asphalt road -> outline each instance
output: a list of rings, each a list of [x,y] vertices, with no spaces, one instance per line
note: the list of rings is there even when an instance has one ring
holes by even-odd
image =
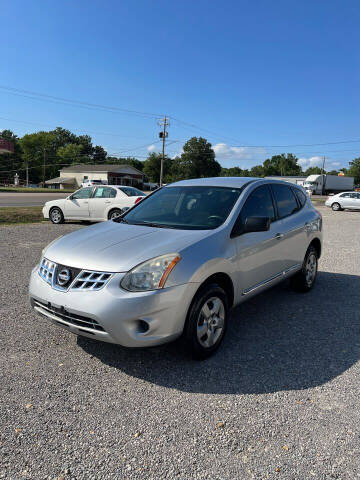
[[[215,356],[203,362],[195,362],[188,358],[177,343],[146,350],[130,350],[77,337],[36,316],[28,306],[27,287],[30,270],[39,259],[43,247],[55,237],[84,226],[39,224],[0,228],[0,319],[0,478],[13,479],[208,479],[214,480],[255,479],[324,480],[360,478],[360,416],[359,401],[360,379],[360,239],[360,212],[333,212],[320,207],[324,214],[325,243],[317,285],[309,294],[295,294],[285,283],[251,300],[234,310],[224,344]]]
[[[70,193],[24,193],[10,192],[12,193],[0,192],[0,207],[12,207],[35,206],[43,206],[45,202],[61,198],[66,198]]]

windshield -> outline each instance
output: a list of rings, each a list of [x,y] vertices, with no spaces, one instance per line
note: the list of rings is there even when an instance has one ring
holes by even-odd
[[[162,188],[141,202],[133,209],[123,216],[126,222],[133,224],[137,224],[182,229],[190,229],[197,230],[217,228],[225,221],[232,209],[240,194],[240,189],[223,187],[197,186],[185,187],[176,186]]]
[[[144,192],[140,191],[140,190],[133,187],[117,187],[122,191],[128,196],[143,196],[145,195]]]
[[[307,181],[306,183],[305,181],[305,186],[308,186],[317,185],[317,182],[313,181]]]

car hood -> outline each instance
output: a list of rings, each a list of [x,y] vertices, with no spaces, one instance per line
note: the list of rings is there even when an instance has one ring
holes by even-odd
[[[202,239],[209,234],[209,230],[180,230],[148,227],[108,221],[78,230],[57,239],[44,250],[44,256],[54,262],[64,265],[82,269],[115,272],[124,272],[128,271],[140,263],[154,257],[169,253],[179,253],[190,244]]]

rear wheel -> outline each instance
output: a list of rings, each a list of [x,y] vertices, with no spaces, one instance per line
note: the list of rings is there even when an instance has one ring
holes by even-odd
[[[313,287],[315,283],[317,275],[318,265],[318,254],[316,250],[313,246],[310,246],[307,251],[303,262],[302,269],[296,274],[290,280],[292,288],[297,291],[302,292],[306,292],[310,291]]]
[[[184,331],[184,340],[187,348],[195,359],[204,359],[212,355],[219,347],[223,339],[226,330],[229,312],[228,301],[227,296],[224,290],[216,284],[209,284],[201,288],[196,295],[190,308]]]
[[[339,203],[335,202],[332,205],[332,210],[334,211],[338,211],[342,210],[342,209]]]
[[[64,223],[64,216],[60,208],[56,207],[55,207],[51,209],[49,216],[52,223],[56,224],[60,224]]]
[[[123,212],[119,209],[114,209],[109,212],[108,217],[109,220],[114,220],[120,217],[122,213]]]

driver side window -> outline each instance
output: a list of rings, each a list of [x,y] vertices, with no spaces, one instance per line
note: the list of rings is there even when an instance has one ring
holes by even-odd
[[[71,197],[72,200],[81,199],[86,199],[90,198],[92,191],[92,187],[85,187],[87,188],[83,188],[74,193]]]

